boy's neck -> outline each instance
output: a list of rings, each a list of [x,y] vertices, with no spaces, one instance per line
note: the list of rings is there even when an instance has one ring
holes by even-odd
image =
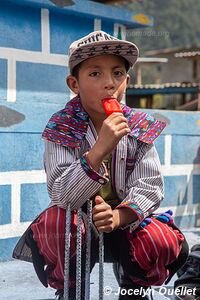
[[[83,107],[88,114],[94,126],[97,133],[98,135],[99,133],[99,132],[106,117],[105,114],[102,113],[102,114],[98,112],[96,113],[95,111],[89,110],[87,107],[86,109],[82,103]]]
[[[98,120],[99,121],[91,119],[97,133],[97,135],[98,135],[101,129],[103,121],[101,122]]]
[[[90,115],[90,118],[94,126],[97,133],[97,135],[98,135],[101,129],[103,122],[105,118],[105,116],[102,117],[102,119],[98,113],[98,116],[94,117],[96,116],[92,116],[92,118]]]

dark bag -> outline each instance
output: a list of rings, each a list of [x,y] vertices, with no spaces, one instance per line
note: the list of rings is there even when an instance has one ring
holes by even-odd
[[[174,287],[177,288],[181,286],[184,286],[188,288],[196,288],[196,295],[200,295],[200,244],[195,244],[191,249],[191,251],[185,264],[181,267],[177,273],[178,277],[174,284]]]

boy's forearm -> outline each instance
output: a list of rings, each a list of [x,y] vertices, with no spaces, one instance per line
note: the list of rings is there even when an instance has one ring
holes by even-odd
[[[92,147],[94,148],[91,148],[87,154],[87,158],[89,162],[89,163],[93,169],[97,172],[98,172],[105,155],[100,151],[96,145],[96,144]]]
[[[137,215],[133,212],[134,211],[128,208],[124,208],[124,207],[119,209],[117,208],[113,210],[113,216],[115,225],[115,229],[126,226],[136,221],[137,221],[138,218]]]

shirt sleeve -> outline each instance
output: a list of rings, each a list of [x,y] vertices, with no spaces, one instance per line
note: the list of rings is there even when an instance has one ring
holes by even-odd
[[[106,171],[103,163],[100,167],[99,172],[94,171],[87,160],[87,152],[80,156],[80,149],[73,149],[69,147],[64,147],[60,145],[53,143],[49,141],[45,141],[44,164],[47,177],[47,186],[49,195],[53,203],[61,207],[66,208],[70,202],[71,209],[78,209],[102,187],[108,180],[104,175]]]
[[[149,145],[139,141],[139,146],[135,156],[135,163],[134,167],[127,180],[127,191],[125,199],[122,202],[117,208],[119,209],[125,207],[126,207],[134,211],[138,218],[137,222],[127,225],[131,226],[134,230],[142,221],[159,207],[161,202],[164,198],[164,194],[163,177],[161,171],[161,166],[160,162],[155,146],[152,144]],[[123,227],[126,228],[127,226]]]

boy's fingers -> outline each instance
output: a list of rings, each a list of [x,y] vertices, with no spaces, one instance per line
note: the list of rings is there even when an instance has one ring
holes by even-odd
[[[109,233],[113,231],[113,229],[111,225],[109,226],[101,226],[96,229],[100,232],[102,232]]]
[[[105,123],[111,124],[109,123],[117,124],[123,122],[128,123],[127,119],[123,116],[125,115],[119,114],[116,115],[115,113],[111,115],[106,119],[108,121]]]
[[[103,203],[104,203],[104,199],[100,196],[96,196],[95,199],[95,204],[97,205]]]
[[[92,210],[92,214],[95,214],[102,210],[103,209],[99,207],[102,207],[100,205],[106,202],[104,200],[102,197],[98,196],[96,196],[94,200],[95,200],[95,205]]]
[[[100,212],[94,212],[93,217],[93,221],[97,221],[102,220],[105,222],[109,219],[112,219],[113,215],[112,212],[108,212],[104,211],[102,213],[102,211]]]

